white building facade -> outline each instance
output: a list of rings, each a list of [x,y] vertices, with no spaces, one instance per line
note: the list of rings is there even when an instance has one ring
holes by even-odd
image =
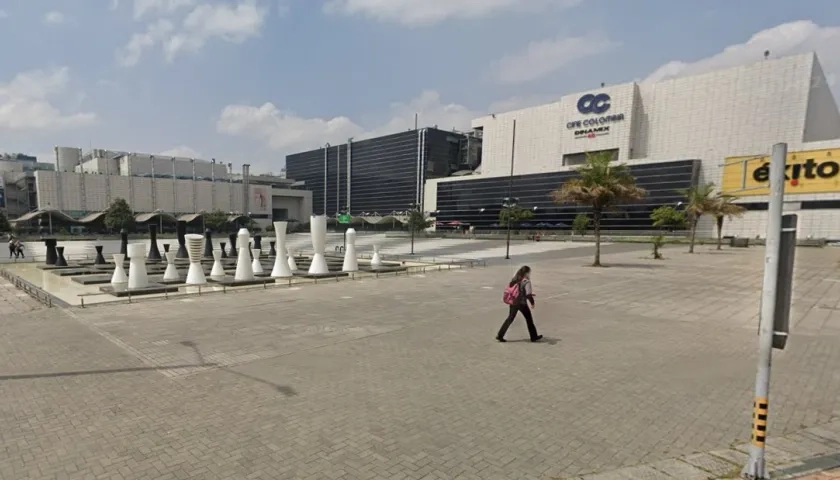
[[[424,190],[424,210],[439,213],[439,222],[486,224],[499,211],[501,201],[511,190],[521,206],[534,208],[534,224],[567,228],[576,211],[554,206],[547,195],[564,180],[572,177],[574,166],[582,163],[587,152],[612,151],[620,161],[629,165],[650,197],[605,223],[606,230],[645,229],[646,216],[655,207],[680,201],[674,190],[709,181],[737,196],[749,211],[741,218],[726,222],[724,234],[752,237],[765,235],[767,197],[752,184],[735,181],[751,176],[775,143],[788,143],[790,163],[805,162],[807,157],[819,164],[840,156],[840,113],[817,57],[813,53],[759,61],[748,65],[654,83],[628,83],[565,96],[553,103],[474,119],[473,127],[483,133],[483,148],[480,174],[427,181]],[[787,210],[799,214],[799,237],[840,239],[840,174],[834,174],[834,166],[826,165],[820,172],[832,174],[787,187]],[[700,235],[712,235],[713,225],[708,221],[702,223]],[[508,185],[512,168],[514,188]],[[745,164],[740,157],[755,159]]]

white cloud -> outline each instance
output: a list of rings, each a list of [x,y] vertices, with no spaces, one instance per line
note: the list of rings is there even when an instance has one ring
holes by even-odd
[[[50,11],[44,15],[43,21],[47,24],[57,25],[65,22],[65,18],[64,14],[58,11]]]
[[[347,117],[341,116],[330,118],[305,118],[288,111],[282,111],[270,102],[258,107],[243,105],[229,105],[223,109],[217,122],[217,130],[221,133],[256,140],[265,144],[268,148],[286,153],[315,148],[324,144],[345,142],[350,137],[358,139],[392,133],[413,128],[415,112],[419,117],[420,126],[436,126],[443,129],[467,129],[471,120],[480,115],[463,105],[442,103],[438,92],[427,91],[407,102],[392,104],[388,112],[382,116],[385,120],[367,128]]]
[[[211,38],[218,38],[231,43],[241,43],[251,38],[258,36],[265,20],[267,10],[259,7],[255,0],[247,0],[234,7],[226,4],[212,5],[200,5],[190,12],[184,20],[181,31],[170,37],[164,44],[164,49],[167,60],[172,61],[177,54],[182,51],[194,52],[201,49]]]
[[[96,120],[96,116],[93,112],[66,114],[50,103],[50,98],[60,95],[65,92],[69,81],[69,71],[66,67],[50,71],[38,70],[19,74],[6,84],[0,84],[0,128],[21,130],[76,128],[93,124]]]
[[[137,65],[145,51],[160,46],[163,50],[166,60],[171,63],[176,56],[184,52],[196,52],[203,48],[209,40],[217,38],[232,43],[241,43],[260,34],[268,10],[259,6],[256,0],[243,0],[234,6],[226,4],[201,4],[192,9],[178,27],[171,19],[162,18],[148,25],[145,32],[133,34],[128,43],[117,51],[117,60],[120,65],[130,67]],[[139,3],[146,10],[141,10],[141,16],[151,9],[155,11],[169,11],[176,3],[179,8],[188,4],[186,0],[135,0],[135,14]]]
[[[664,79],[698,74],[720,69],[756,62],[762,59],[765,51],[769,50],[772,57],[815,51],[821,62],[829,85],[836,83],[837,76],[840,72],[840,58],[836,54],[840,49],[840,26],[820,26],[811,21],[794,21],[763,30],[755,34],[745,42],[729,46],[717,54],[692,62],[672,61],[661,66],[646,78],[644,82],[656,82]],[[835,98],[839,98],[839,92],[835,90]]]
[[[120,65],[126,67],[131,67],[138,64],[144,52],[164,40],[174,29],[174,25],[169,20],[161,19],[154,23],[148,25],[146,32],[133,34],[126,46],[117,51],[117,60]]]
[[[201,158],[201,154],[192,148],[187,146],[182,145],[157,153],[160,155],[172,157],[187,158]]]
[[[111,0],[111,3],[109,7],[109,10],[114,11],[118,9],[119,7],[119,0]]]
[[[562,95],[556,94],[528,94],[526,95],[518,95],[491,103],[488,109],[489,112],[494,113],[508,112],[553,102],[558,101]]]
[[[0,10],[0,19],[5,19],[9,17],[8,13],[3,10]]]
[[[580,4],[583,0],[329,0],[324,6],[325,13],[338,13],[348,15],[361,15],[381,21],[398,23],[410,26],[418,26],[429,25],[453,18],[476,18],[504,11],[534,11],[551,6],[566,8]]]
[[[133,13],[135,19],[141,19],[148,16],[159,15],[170,15],[181,9],[194,5],[194,0],[134,0],[133,5]],[[113,0],[115,3],[119,0]]]
[[[603,36],[586,36],[584,37],[561,37],[532,42],[521,52],[513,55],[505,56],[496,62],[497,77],[500,82],[509,84],[533,81],[555,72],[572,63],[588,57],[605,53],[618,45]]]

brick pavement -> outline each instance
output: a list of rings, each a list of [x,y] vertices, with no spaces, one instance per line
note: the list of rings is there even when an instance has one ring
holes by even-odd
[[[44,308],[42,304],[30,296],[26,293],[15,288],[9,281],[4,278],[0,277],[0,318],[4,318],[9,315],[24,313]]]
[[[520,321],[514,324],[505,345],[492,340],[504,314],[499,290],[518,264],[419,276],[342,283],[73,310],[44,309],[5,316],[0,335],[0,421],[0,478],[209,478],[332,478],[355,479],[436,478],[526,479],[571,477],[726,449],[748,439],[755,366],[755,321],[763,252],[756,249],[715,253],[701,247],[695,256],[670,247],[663,263],[645,259],[640,251],[609,254],[605,259],[613,267],[593,270],[581,256],[532,263],[538,296],[537,325],[549,342],[531,345]],[[770,438],[838,420],[840,412],[840,277],[837,266],[840,250],[799,250],[793,336],[787,350],[775,356],[771,406]]]

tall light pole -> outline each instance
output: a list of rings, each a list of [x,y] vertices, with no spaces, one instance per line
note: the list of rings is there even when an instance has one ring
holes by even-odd
[[[769,406],[769,393],[772,353],[778,289],[778,281],[785,181],[785,168],[787,156],[787,144],[781,143],[773,146],[769,175],[770,187],[765,253],[765,263],[762,296],[760,306],[758,367],[756,377],[753,411],[753,429],[748,461],[741,474],[745,479],[764,480],[769,479],[765,458],[765,451]]]
[[[514,119],[512,129],[512,140],[510,164],[510,169],[508,189],[508,196],[505,203],[508,203],[507,237],[506,244],[506,254],[505,259],[510,259],[509,250],[510,252],[511,218],[512,208],[515,203],[512,193],[513,187],[514,164],[516,140],[516,119]]]
[[[408,222],[411,235],[411,248],[410,255],[414,255],[415,225],[414,223],[415,219],[415,213],[420,212],[420,205],[416,203],[412,203],[408,206],[410,207],[408,218]]]
[[[503,211],[507,211],[506,218],[507,233],[506,244],[506,254],[505,259],[510,259],[510,246],[511,232],[512,214],[513,208],[517,206],[518,202],[518,198],[507,197],[503,199],[502,205]]]

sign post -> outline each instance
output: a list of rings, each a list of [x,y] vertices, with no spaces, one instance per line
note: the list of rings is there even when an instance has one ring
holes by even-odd
[[[785,167],[787,156],[787,145],[783,143],[773,145],[772,156],[769,168],[770,194],[768,210],[763,287],[760,310],[759,331],[759,350],[754,399],[752,435],[749,456],[747,463],[742,471],[742,477],[752,480],[769,480],[765,457],[765,448],[769,408],[769,389],[778,291],[783,209],[785,181]]]
[[[349,213],[342,213],[338,215],[338,223],[344,225],[350,225],[352,218]],[[348,227],[344,226],[344,247],[346,251],[346,234]]]

